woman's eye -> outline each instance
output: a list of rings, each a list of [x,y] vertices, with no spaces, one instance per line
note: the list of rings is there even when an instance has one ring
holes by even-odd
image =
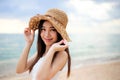
[[[44,27],[43,29],[42,27],[41,31],[45,31]]]
[[[56,29],[51,29],[51,31],[56,31]]]

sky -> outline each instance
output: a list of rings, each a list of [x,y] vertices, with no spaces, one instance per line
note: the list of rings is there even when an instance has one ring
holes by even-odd
[[[67,27],[67,32],[70,34],[105,34],[120,34],[120,0],[47,0],[49,1],[45,0],[0,0],[0,33],[23,33],[25,27],[28,27],[29,19],[33,16],[37,14],[44,14],[48,9],[53,8],[58,8],[63,10],[67,13],[69,20]]]

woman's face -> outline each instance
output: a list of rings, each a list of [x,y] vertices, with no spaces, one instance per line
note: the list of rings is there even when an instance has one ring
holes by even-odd
[[[46,46],[50,46],[57,41],[57,31],[56,30],[49,21],[45,21],[42,26],[41,30],[41,34],[40,35]]]

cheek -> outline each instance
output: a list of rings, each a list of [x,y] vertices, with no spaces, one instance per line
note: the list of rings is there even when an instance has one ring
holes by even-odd
[[[57,35],[55,35],[55,39],[57,40]]]
[[[55,40],[57,40],[57,33],[55,33],[53,34],[52,35]]]
[[[57,38],[57,33],[53,32],[55,33],[51,32],[50,35],[51,36],[54,38]],[[40,35],[42,38],[45,34],[44,33],[40,33]]]

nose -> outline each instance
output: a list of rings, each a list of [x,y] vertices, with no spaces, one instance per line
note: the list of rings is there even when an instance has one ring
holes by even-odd
[[[50,37],[50,31],[45,31],[45,35],[46,37]]]

